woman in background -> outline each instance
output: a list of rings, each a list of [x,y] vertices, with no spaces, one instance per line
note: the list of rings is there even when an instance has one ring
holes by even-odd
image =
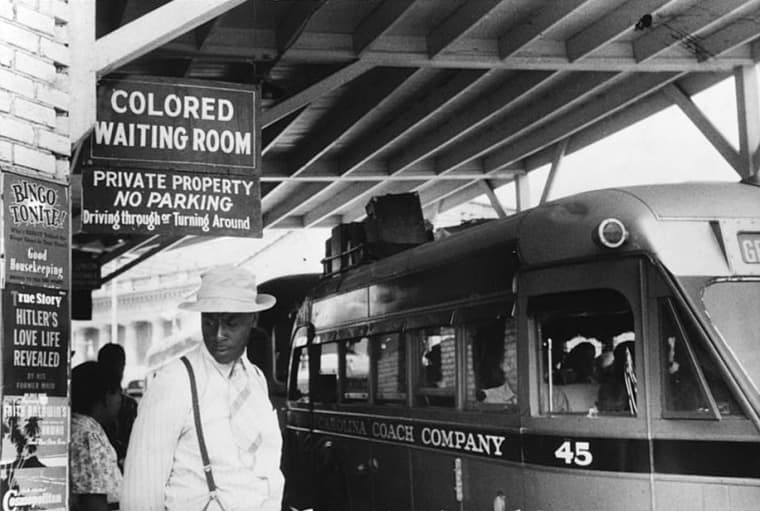
[[[104,429],[117,419],[121,401],[121,392],[119,375],[110,372],[95,362],[85,362],[72,369],[71,395],[72,409],[70,459],[70,502],[72,511],[103,511],[111,509],[117,509],[122,477],[117,464],[116,452],[109,440]]]

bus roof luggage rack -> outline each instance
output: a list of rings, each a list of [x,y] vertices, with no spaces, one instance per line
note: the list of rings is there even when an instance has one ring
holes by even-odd
[[[323,276],[329,276],[361,264],[386,257],[431,240],[431,232],[426,229],[418,194],[414,192],[373,197],[365,207],[368,216],[364,221],[336,225],[332,230],[330,239],[326,241],[323,263]]]

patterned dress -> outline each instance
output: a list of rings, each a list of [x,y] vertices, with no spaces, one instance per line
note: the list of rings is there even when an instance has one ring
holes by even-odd
[[[109,503],[118,502],[121,488],[122,476],[117,464],[116,452],[101,425],[91,417],[73,412],[71,422],[70,471],[71,483],[70,487],[72,496],[76,501],[76,495],[85,494],[105,494]]]

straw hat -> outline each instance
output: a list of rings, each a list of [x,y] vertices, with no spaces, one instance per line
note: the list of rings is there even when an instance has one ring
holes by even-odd
[[[201,287],[195,292],[194,301],[187,301],[178,305],[180,309],[203,312],[238,313],[255,312],[269,309],[275,305],[276,297],[266,294],[258,294],[255,276],[244,268],[227,265],[209,270],[201,276]]]

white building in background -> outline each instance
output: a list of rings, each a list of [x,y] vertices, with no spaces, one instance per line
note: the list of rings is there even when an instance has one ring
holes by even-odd
[[[127,360],[124,384],[136,379],[142,379],[147,371],[161,359],[161,354],[186,347],[190,338],[200,341],[200,321],[198,313],[183,311],[176,306],[196,290],[200,282],[200,275],[208,268],[222,264],[241,264],[256,274],[259,283],[284,275],[321,271],[325,242],[330,233],[326,228],[295,231],[268,231],[262,239],[216,238],[187,247],[161,253],[138,265],[93,292],[93,311],[91,321],[72,321],[72,367],[88,360],[96,359],[99,348],[113,339],[125,348]]]

